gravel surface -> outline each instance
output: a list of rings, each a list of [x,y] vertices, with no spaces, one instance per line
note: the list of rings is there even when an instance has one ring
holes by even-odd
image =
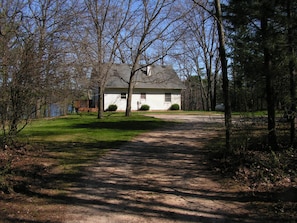
[[[156,115],[157,118],[179,121],[171,126],[142,134],[120,148],[111,149],[108,153],[87,169],[86,174],[79,185],[69,189],[73,202],[65,214],[66,223],[83,222],[113,223],[156,222],[160,223],[175,222],[256,222],[252,215],[246,206],[247,202],[239,197],[239,188],[233,189],[227,185],[222,186],[222,179],[211,170],[207,164],[205,145],[215,139],[222,130],[218,130],[223,124],[223,116],[200,116],[188,115],[184,116]]]

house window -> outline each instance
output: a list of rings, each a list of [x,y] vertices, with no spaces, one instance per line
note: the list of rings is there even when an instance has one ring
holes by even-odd
[[[146,93],[141,93],[141,99],[145,100],[146,98]]]
[[[121,93],[121,99],[126,99],[126,93]]]
[[[165,102],[171,102],[171,93],[165,93]]]

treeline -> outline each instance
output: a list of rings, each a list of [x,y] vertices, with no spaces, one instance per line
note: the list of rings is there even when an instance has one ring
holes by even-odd
[[[232,75],[232,104],[234,110],[243,111],[267,110],[268,134],[268,143],[271,148],[277,148],[278,144],[277,139],[276,112],[280,110],[290,124],[290,140],[289,144],[293,145],[295,140],[296,87],[296,53],[297,42],[295,37],[297,33],[297,2],[292,0],[280,1],[273,0],[273,1],[264,0],[260,1],[241,1],[241,2],[230,0],[225,8],[226,26],[228,31],[231,63],[230,68]]]
[[[266,61],[271,67],[269,72],[272,73],[274,89],[272,93],[268,92],[274,100],[276,108],[281,109],[288,109],[291,107],[290,100],[290,74],[295,68],[294,64],[296,59],[295,53],[296,49],[296,16],[297,10],[295,1],[224,1],[223,7],[224,25],[226,33],[226,39],[228,58],[228,70],[230,85],[230,90],[232,94],[232,111],[247,111],[266,110],[267,106],[266,94],[266,70],[264,70],[264,52],[269,55],[269,61]],[[185,66],[183,71],[186,78],[187,91],[184,105],[187,110],[215,110],[215,105],[223,102],[221,86],[222,84],[220,74],[220,63],[218,63],[218,43],[215,23],[214,19],[210,16],[211,11],[207,11],[200,8],[196,8],[200,13],[197,12],[190,16],[188,27],[192,27],[187,34],[192,37],[187,40],[187,48],[183,55],[184,60],[180,60],[181,66]],[[206,17],[210,24],[203,22]],[[265,25],[265,20],[267,20],[267,25]],[[197,54],[192,52],[197,50]],[[203,29],[206,23],[207,27]],[[203,47],[203,44],[208,44]]]
[[[69,1],[19,1],[15,0],[7,1],[0,1],[0,92],[1,96],[0,101],[1,140],[2,144],[9,144],[15,135],[24,128],[30,118],[45,116],[48,112],[48,104],[56,102],[62,102],[70,96],[72,68],[68,66],[71,62],[67,57],[69,42],[66,42],[66,36],[70,34],[72,23],[75,17],[75,5],[71,5],[67,3]]]
[[[98,118],[103,118],[103,93],[108,71],[113,63],[131,63],[131,68],[126,113],[128,117],[131,112],[131,100],[136,72],[145,66],[153,64],[172,64],[184,81],[186,88],[183,93],[183,110],[215,110],[215,105],[227,102],[222,86],[226,84],[226,77],[223,81],[220,51],[220,43],[218,33],[218,23],[224,26],[228,70],[230,105],[232,111],[246,111],[267,110],[269,139],[271,146],[276,146],[276,110],[281,109],[288,111],[288,119],[291,124],[290,140],[292,144],[295,138],[296,88],[295,84],[296,42],[297,3],[292,0],[279,1],[271,0],[222,1],[222,24],[218,19],[215,3],[221,1],[191,0],[158,0],[154,1],[108,0],[89,1],[83,0],[1,0],[0,5],[0,102],[1,140],[2,144],[9,143],[31,118],[47,116],[50,112],[50,104],[59,103],[66,114],[68,104],[79,97],[87,97],[87,90],[96,88],[98,93]]]
[[[75,99],[86,96],[89,89],[97,89],[99,95],[98,105],[99,109],[98,118],[102,118],[103,108],[103,93],[108,71],[113,63],[126,63],[131,64],[131,77],[129,81],[129,91],[126,116],[129,116],[131,111],[131,93],[133,89],[134,76],[141,67],[156,63],[166,63],[165,58],[173,48],[184,32],[181,18],[192,8],[193,2],[187,1],[186,8],[181,7],[185,1],[172,1],[164,0],[152,1],[106,0],[91,1],[76,0],[4,0],[0,2],[0,105],[1,141],[3,145],[11,142],[14,137],[27,123],[29,119],[47,116],[50,112],[51,104],[58,103],[67,113],[67,106]]]
[[[248,0],[244,1],[228,0],[222,4],[223,19],[226,36],[226,40],[228,59],[228,75],[231,107],[232,111],[245,112],[266,111],[267,116],[268,145],[272,148],[278,148],[277,132],[280,133],[276,122],[280,120],[289,122],[289,137],[284,138],[290,146],[294,144],[295,136],[296,94],[296,55],[297,41],[295,37],[297,33],[297,2],[292,0],[279,1],[275,0]],[[221,72],[219,68],[217,39],[215,39],[214,44],[205,46],[204,51],[195,55],[192,51],[204,49],[197,45],[187,50],[183,56],[186,57],[188,67],[184,70],[194,69],[197,75],[191,75],[192,71],[187,73],[186,84],[187,88],[185,92],[184,108],[191,110],[215,110],[215,105],[224,102],[222,87]],[[211,35],[211,26],[209,26],[200,34],[201,29],[196,28],[202,23],[197,22],[190,35],[198,39],[194,41],[200,46],[204,43],[210,43],[210,41],[201,41],[206,33],[209,40],[216,37],[215,28],[212,29],[215,34]],[[204,64],[194,56],[207,55]],[[204,10],[205,18],[211,14],[211,10]],[[196,21],[192,19],[191,24]],[[197,14],[193,18],[197,18]]]

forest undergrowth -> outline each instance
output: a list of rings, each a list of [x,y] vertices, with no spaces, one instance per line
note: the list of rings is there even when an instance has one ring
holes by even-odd
[[[266,133],[266,124],[261,118],[253,119],[235,120],[232,131],[232,151],[226,152],[223,148],[223,141],[218,141],[211,146],[212,148],[209,156],[211,165],[213,169],[225,178],[232,179],[234,182],[247,188],[251,195],[256,200],[260,200],[261,205],[270,203],[269,210],[280,216],[290,216],[296,220],[294,217],[297,209],[297,144],[290,146],[287,139],[289,123],[282,120],[278,122],[279,135],[278,142],[278,148],[274,150],[267,146]]]

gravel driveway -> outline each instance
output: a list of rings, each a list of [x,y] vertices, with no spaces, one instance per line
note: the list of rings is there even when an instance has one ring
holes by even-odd
[[[238,189],[233,189],[226,184],[222,186],[219,176],[213,174],[207,164],[205,156],[207,150],[203,147],[219,136],[217,128],[223,125],[223,116],[199,116],[189,115],[183,116],[155,115],[159,118],[178,121],[177,123],[169,127],[142,134],[120,148],[111,149],[105,156],[99,158],[93,166],[89,167],[85,177],[78,186],[70,189],[73,202],[65,214],[65,222],[69,223],[80,222],[116,223],[175,222],[258,222],[248,210],[246,200],[239,196]]]

